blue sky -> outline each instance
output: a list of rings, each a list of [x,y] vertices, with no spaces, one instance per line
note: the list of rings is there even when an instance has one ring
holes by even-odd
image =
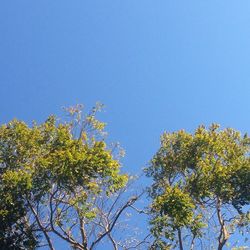
[[[61,114],[61,107],[82,103],[88,108],[92,107],[96,101],[100,101],[106,105],[106,112],[102,117],[108,124],[107,128],[113,141],[119,141],[127,153],[124,163],[130,172],[139,172],[158,148],[160,135],[164,130],[171,131],[182,129],[192,131],[200,124],[220,123],[224,127],[233,127],[243,132],[249,132],[250,86],[250,4],[249,0],[235,1],[228,0],[214,1],[197,0],[183,1],[160,0],[156,1],[140,0],[118,0],[112,1],[80,0],[68,1],[62,0],[44,1],[18,0],[1,0],[0,8],[0,122],[4,123],[15,117],[30,122],[34,120],[42,121],[50,114]]]

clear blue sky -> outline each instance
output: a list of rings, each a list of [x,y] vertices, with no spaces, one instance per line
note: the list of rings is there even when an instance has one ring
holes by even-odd
[[[190,132],[200,124],[220,123],[223,127],[229,126],[245,132],[249,132],[250,114],[250,0],[239,1],[223,0],[218,1],[192,0],[188,1],[168,0],[104,0],[76,0],[72,1],[58,0],[2,0],[0,5],[0,122],[4,123],[15,117],[30,122],[34,120],[42,121],[50,114],[61,114],[61,107],[82,103],[90,108],[96,101],[100,101],[106,105],[106,111],[103,117],[108,124],[107,128],[113,141],[119,141],[127,153],[124,163],[131,172],[139,172],[158,148],[160,135],[164,130],[172,131],[184,128]]]

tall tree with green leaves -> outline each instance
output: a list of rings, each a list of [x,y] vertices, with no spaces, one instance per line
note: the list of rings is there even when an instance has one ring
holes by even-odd
[[[41,126],[34,123],[31,127],[22,121],[14,120],[0,127],[0,243],[1,249],[34,249],[40,246],[46,246],[51,250],[56,249],[53,241],[56,237],[61,240],[62,244],[66,244],[73,249],[88,250],[93,249],[105,239],[109,240],[114,249],[118,249],[120,242],[116,241],[112,234],[117,226],[118,220],[126,209],[130,208],[138,198],[137,194],[122,202],[119,201],[128,179],[127,175],[120,172],[121,165],[119,159],[122,152],[115,147],[108,147],[105,142],[106,138],[104,132],[105,124],[96,119],[96,113],[101,109],[101,105],[96,105],[89,114],[83,115],[81,106],[73,107],[66,110],[70,116],[68,121],[60,121],[54,116],[50,116]]]
[[[176,247],[180,249],[202,249],[206,243],[210,247],[214,246],[219,250],[223,248],[229,240],[230,236],[247,228],[250,218],[248,209],[250,202],[250,163],[249,152],[250,139],[246,134],[243,136],[236,130],[229,128],[220,131],[218,124],[213,124],[207,129],[203,126],[198,127],[193,134],[188,133],[183,130],[172,133],[164,133],[161,138],[161,144],[160,148],[155,155],[146,171],[147,175],[153,179],[153,183],[150,189],[150,195],[153,199],[150,209],[151,217],[150,221],[152,234],[154,235],[155,239],[152,249],[171,249]],[[217,239],[215,243],[213,239]]]

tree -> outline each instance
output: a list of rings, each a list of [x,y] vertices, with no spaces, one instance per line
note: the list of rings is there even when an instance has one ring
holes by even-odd
[[[211,239],[218,239],[216,244],[218,250],[222,249],[228,241],[231,235],[238,230],[240,231],[248,226],[250,217],[247,210],[250,200],[250,164],[249,151],[250,139],[247,135],[241,136],[240,133],[230,128],[223,130],[219,130],[219,125],[213,124],[207,129],[203,126],[198,127],[193,134],[188,133],[183,130],[172,133],[164,133],[161,138],[161,144],[160,148],[153,158],[149,166],[146,170],[147,175],[153,179],[153,183],[150,189],[150,195],[153,200],[150,210],[151,216],[151,231],[155,238],[152,249],[166,249],[178,247],[181,249],[187,248],[192,249],[203,248],[206,243],[211,247],[212,244]],[[212,227],[215,229],[211,232]]]
[[[1,199],[0,212],[1,231],[0,236],[0,245],[5,249],[34,249],[45,244],[50,249],[56,249],[52,241],[57,237],[72,248],[84,250],[93,249],[106,238],[110,241],[114,249],[118,249],[120,242],[115,240],[112,233],[117,226],[118,220],[127,209],[132,207],[140,195],[129,196],[121,204],[120,199],[128,181],[128,175],[121,174],[119,158],[122,152],[115,147],[110,148],[105,144],[104,124],[96,119],[96,114],[101,108],[101,104],[94,107],[90,113],[82,116],[82,106],[67,108],[71,118],[67,121],[58,121],[55,116],[51,116],[41,125],[34,124],[30,127],[22,121],[14,120],[0,127],[0,195]]]

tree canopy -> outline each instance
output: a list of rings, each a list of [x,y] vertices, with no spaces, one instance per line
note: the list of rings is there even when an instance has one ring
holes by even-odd
[[[181,249],[194,249],[201,247],[196,239],[209,238],[213,237],[218,239],[217,248],[221,250],[235,230],[245,225],[249,220],[249,213],[244,210],[244,206],[249,205],[250,199],[250,164],[249,151],[250,139],[246,134],[242,137],[239,132],[230,128],[219,131],[219,125],[213,124],[207,129],[203,126],[198,127],[193,134],[188,133],[183,130],[172,133],[164,133],[161,138],[161,147],[153,158],[150,165],[146,170],[148,176],[152,177],[154,181],[150,190],[150,194],[153,199],[151,210],[151,228],[152,232],[156,238],[155,243],[156,248],[163,249],[170,247],[177,246]],[[209,235],[205,229],[215,226],[213,236]],[[184,246],[184,237],[187,244]]]
[[[52,233],[63,240],[75,249],[91,249],[99,242],[99,238],[106,233],[99,231],[100,236],[92,240],[92,246],[87,238],[86,229],[89,222],[93,220],[98,213],[97,198],[101,195],[110,196],[125,186],[128,176],[120,173],[120,165],[119,160],[114,153],[114,148],[108,148],[104,140],[103,131],[105,124],[97,120],[94,116],[101,106],[97,106],[88,114],[82,117],[80,107],[67,109],[72,119],[67,122],[58,122],[55,116],[50,116],[41,126],[34,123],[31,127],[21,121],[14,120],[0,127],[0,195],[1,199],[0,210],[1,229],[0,234],[0,245],[7,249],[31,249],[40,245],[39,237],[44,238],[49,248],[54,249],[51,237]],[[76,232],[80,231],[81,239],[80,241]]]

